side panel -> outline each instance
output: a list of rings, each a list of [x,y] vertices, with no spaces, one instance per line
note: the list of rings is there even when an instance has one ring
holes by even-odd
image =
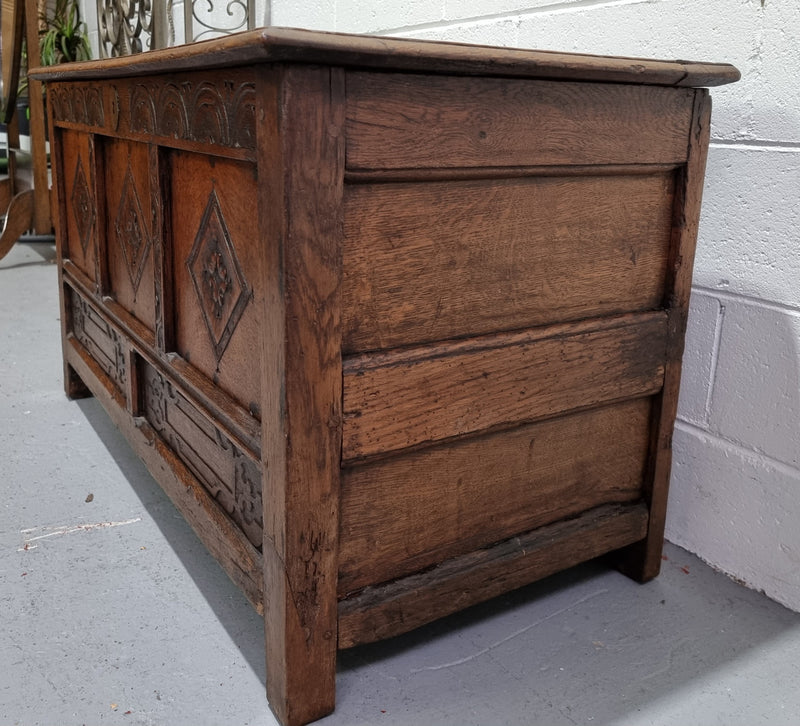
[[[650,400],[645,398],[442,445],[368,464],[347,468],[343,471],[339,589],[340,598],[356,590],[423,570],[442,561],[576,515],[603,504],[633,502],[641,497],[649,444]]]
[[[667,321],[663,311],[620,318],[555,326],[527,333],[509,334],[347,359],[344,372],[344,423],[342,457],[346,462],[562,414],[572,410],[591,408],[619,400],[657,393],[663,384]]]
[[[343,478],[340,522],[340,643],[344,646],[398,633],[455,609],[553,572],[554,561],[566,566],[615,549],[629,556],[630,572],[645,579],[655,573],[663,535],[670,442],[701,177],[699,161],[708,120],[694,106],[704,93],[689,89],[616,84],[351,72],[347,78],[347,132],[343,274]]]
[[[580,164],[680,163],[684,161],[694,90],[632,85],[391,74],[350,73],[347,80],[347,169],[406,169]]]
[[[674,174],[671,170],[634,173],[597,174],[565,175],[447,182],[443,181],[354,184],[346,186],[343,296],[343,340],[346,353],[375,350],[622,313],[656,309],[662,305],[669,247]]]

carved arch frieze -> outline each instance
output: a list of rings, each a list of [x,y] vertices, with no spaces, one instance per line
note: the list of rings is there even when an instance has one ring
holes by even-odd
[[[132,86],[130,92],[130,131],[149,134],[186,141],[246,149],[255,149],[255,84],[251,82],[236,84],[228,82],[171,82],[157,84],[140,83]]]
[[[81,125],[123,135],[127,132],[172,140],[208,144],[244,150],[254,150],[256,146],[256,90],[254,81],[205,80],[200,82],[187,80],[133,81],[110,87],[104,93],[101,87],[77,83],[54,87],[49,96],[55,122]],[[128,94],[124,101],[120,94]]]

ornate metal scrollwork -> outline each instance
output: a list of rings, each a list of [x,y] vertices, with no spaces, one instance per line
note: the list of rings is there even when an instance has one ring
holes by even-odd
[[[103,56],[124,56],[168,45],[174,45],[175,40],[172,19],[172,0],[145,0],[97,0],[97,10],[100,48]]]
[[[183,37],[176,39],[173,0],[96,0],[100,48],[102,57],[129,55],[147,50],[207,39],[250,29],[269,22],[269,0],[183,0]]]
[[[256,7],[255,0],[203,0],[184,0],[184,10],[186,34],[186,42],[190,42],[202,40],[253,28],[255,27]]]

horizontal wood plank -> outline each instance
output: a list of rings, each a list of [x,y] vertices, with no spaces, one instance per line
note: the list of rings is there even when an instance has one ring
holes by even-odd
[[[666,338],[666,315],[662,311],[581,322],[379,354],[366,354],[344,360],[344,394],[343,461],[351,461],[491,429],[510,426],[608,402],[651,394],[660,390],[663,380]]]
[[[560,83],[533,80],[442,77],[354,72],[347,76],[347,166],[348,170],[574,164],[679,163],[686,160],[694,90],[656,87],[644,88],[620,84]]]
[[[645,504],[638,503],[629,505],[607,505],[587,512],[576,518],[543,527],[488,548],[446,561],[434,569],[378,587],[369,588],[339,604],[339,648],[346,648],[401,634],[439,618],[572,566],[640,540],[646,535],[648,514]]]
[[[539,166],[491,166],[455,168],[345,170],[345,182],[352,184],[378,184],[395,182],[412,183],[427,183],[441,181],[449,182],[483,180],[505,180],[522,178],[571,177],[599,176],[603,177],[620,176],[643,176],[674,172],[683,166],[675,163],[657,164],[628,163],[630,164],[578,165],[571,164]]]
[[[343,252],[343,344],[347,354],[598,316],[658,308],[663,301],[669,247],[674,172],[663,170],[646,175],[534,178],[409,184],[391,183],[346,186],[345,201],[345,240]]]
[[[650,398],[644,398],[447,444],[343,470],[340,523],[339,596],[421,570],[449,558],[571,516],[603,504],[633,501],[641,498],[649,446]]]

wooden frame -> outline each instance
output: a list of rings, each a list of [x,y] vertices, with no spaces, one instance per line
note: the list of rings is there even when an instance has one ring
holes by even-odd
[[[184,48],[36,72],[47,83],[54,135],[58,245],[67,394],[95,394],[203,541],[264,617],[269,701],[283,725],[304,724],[334,708],[336,650],[399,633],[598,555],[615,552],[626,573],[645,581],[659,573],[671,448],[709,124],[708,86],[735,81],[739,73],[732,66],[605,58],[269,29]]]
[[[38,8],[37,0],[5,0],[2,4],[3,54],[4,121],[7,125],[8,176],[0,180],[0,215],[5,216],[0,233],[0,258],[4,257],[19,238],[29,230],[46,235],[52,233],[46,140],[45,117],[41,82],[29,78],[30,142],[30,155],[20,152],[19,123],[16,112],[17,90],[20,78],[23,36],[29,47],[38,47],[39,39]]]

